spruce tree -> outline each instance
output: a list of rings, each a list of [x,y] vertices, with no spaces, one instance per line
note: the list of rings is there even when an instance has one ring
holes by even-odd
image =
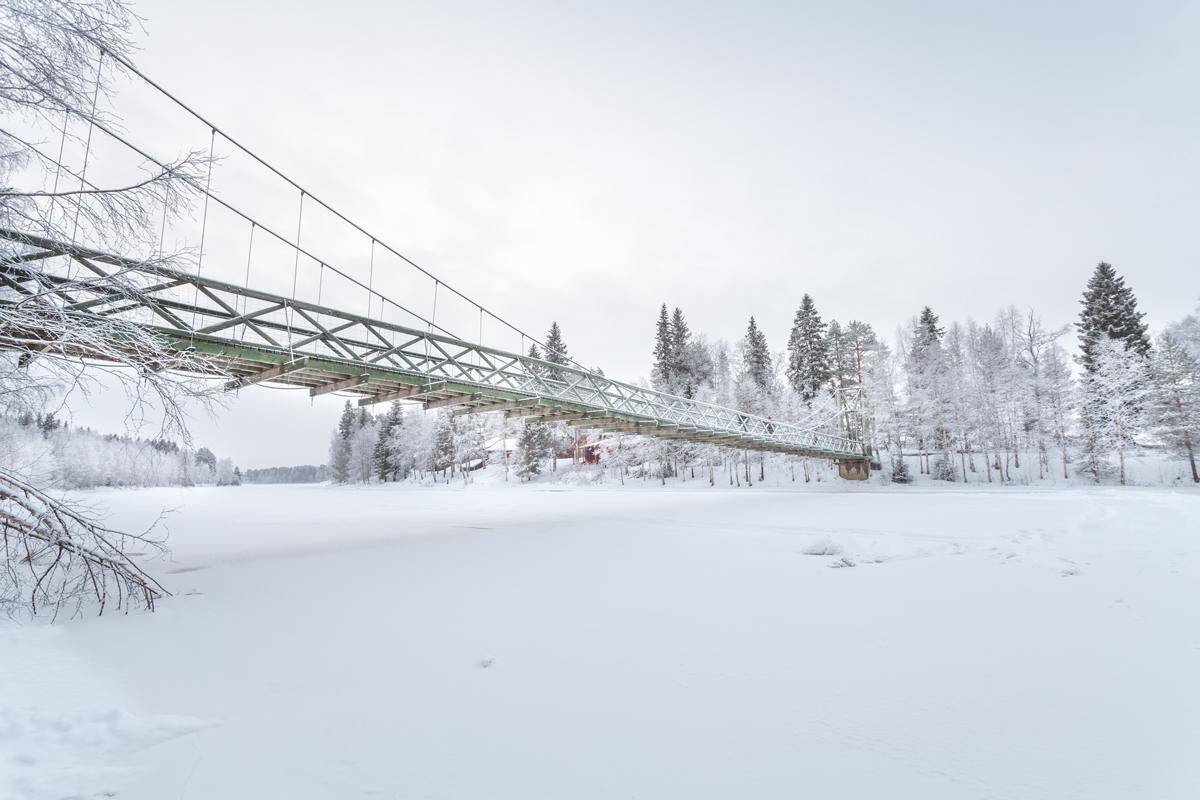
[[[939,318],[929,306],[925,306],[922,310],[914,327],[913,347],[916,354],[927,349],[936,344],[940,344],[945,329],[938,325]]]
[[[560,327],[557,322],[552,322],[545,343],[546,352],[544,358],[548,362],[560,365],[567,365],[570,360],[567,347],[563,339]]]
[[[1149,355],[1151,346],[1147,324],[1143,321],[1144,313],[1138,311],[1136,297],[1110,264],[1100,261],[1089,281],[1081,302],[1083,307],[1078,325],[1081,354],[1080,362],[1088,373],[1094,372],[1097,367],[1096,356],[1098,343],[1102,337],[1121,341],[1127,350],[1142,356]]]
[[[830,371],[828,345],[825,336],[826,327],[821,318],[810,295],[806,293],[796,313],[788,345],[788,360],[787,375],[789,383],[805,402],[812,401],[830,378]]]
[[[672,379],[672,368],[674,360],[673,347],[673,340],[670,320],[665,302],[661,307],[656,325],[655,342],[653,353],[653,365],[651,375],[652,386],[661,391],[670,391]]]
[[[693,398],[696,388],[696,377],[692,372],[690,360],[691,350],[691,334],[681,309],[676,307],[671,318],[670,331],[671,370],[673,377],[671,391],[687,398]]]
[[[344,406],[338,425],[338,434],[344,441],[349,441],[351,435],[355,424],[355,412],[351,405],[350,401],[346,400]]]
[[[347,399],[340,417],[337,429],[332,438],[330,446],[329,463],[332,479],[338,483],[344,483],[348,481],[350,476],[350,464],[352,445],[352,439],[356,426],[356,413]]]
[[[570,360],[567,347],[563,338],[561,330],[557,322],[552,322],[545,343],[545,360],[557,365],[567,365]],[[569,437],[568,427],[563,423],[552,423],[540,423],[539,428],[544,441],[548,442],[553,455],[561,446],[565,445]],[[556,380],[565,382],[567,377],[563,372],[556,369],[551,374]],[[557,470],[557,457],[552,457],[552,469]]]
[[[535,363],[529,363],[525,365],[527,373],[533,376],[542,376],[545,372],[545,368],[541,364]],[[539,361],[543,360],[542,353],[535,342],[530,347],[527,353],[527,357],[534,360]]]
[[[403,423],[403,410],[399,401],[393,401],[386,415],[382,418],[373,455],[376,474],[381,482],[392,481],[396,480],[399,469],[399,465],[395,456],[395,437]]]
[[[760,390],[768,389],[771,385],[773,372],[770,352],[765,336],[757,326],[755,318],[752,316],[749,321],[745,340],[744,359],[744,370],[751,378]]]
[[[527,422],[523,426],[517,444],[516,474],[522,479],[529,480],[542,472],[542,462],[550,452],[550,442],[545,430],[545,425]]]

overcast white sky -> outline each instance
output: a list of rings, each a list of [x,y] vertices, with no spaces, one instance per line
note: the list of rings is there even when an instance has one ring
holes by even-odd
[[[1200,293],[1196,262],[1200,172],[1200,3],[988,3],[477,3],[342,2],[311,4],[214,0],[201,4],[145,0],[136,6],[148,24],[139,66],[290,174],[437,273],[530,330],[542,331],[557,318],[576,358],[629,381],[647,374],[653,322],[660,302],[682,306],[696,331],[736,340],[753,313],[779,350],[803,292],[810,292],[826,318],[867,320],[887,335],[927,303],[946,320],[990,317],[1004,304],[1035,308],[1052,324],[1073,322],[1083,284],[1097,260],[1109,260],[1128,278],[1155,328],[1192,310]],[[197,441],[247,467],[322,461],[339,400],[266,389],[246,392],[217,419],[196,421]],[[121,419],[104,403],[76,410],[76,421],[113,430]]]

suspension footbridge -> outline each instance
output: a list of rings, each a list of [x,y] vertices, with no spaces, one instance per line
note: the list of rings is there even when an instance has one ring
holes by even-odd
[[[837,460],[844,478],[866,478],[870,457],[854,395],[849,393],[836,417],[819,425],[795,424],[622,382],[578,365],[488,346],[483,340],[483,315],[519,330],[489,310],[449,287],[340,213],[320,201],[118,57],[119,65],[209,127],[211,132],[207,179],[190,181],[204,199],[200,233],[200,260],[195,271],[158,259],[142,258],[24,230],[0,229],[0,303],[52,302],[58,315],[81,322],[118,319],[137,326],[180,353],[198,353],[224,375],[228,392],[267,382],[305,388],[313,396],[339,392],[356,395],[361,406],[396,400],[420,403],[427,409],[452,408],[458,413],[498,412],[532,421],[560,422],[586,430],[608,431]],[[218,135],[298,191],[301,216],[306,202],[317,203],[371,240],[372,274],[365,283],[300,244],[302,215],[293,240],[242,211],[231,199],[212,191],[212,150]],[[277,240],[293,250],[294,264],[275,263],[275,273],[293,271],[291,296],[268,289],[248,276],[240,283],[213,276],[231,274],[204,251],[210,203],[249,223],[252,247],[256,231]],[[379,245],[434,281],[434,315],[440,287],[477,307],[481,334],[475,342],[456,335],[373,288],[374,252]],[[361,314],[320,298],[327,275],[368,291],[367,313]],[[320,268],[316,301],[296,296],[301,254]],[[164,169],[166,163],[95,118],[94,111],[87,128],[89,150],[94,130],[107,135]],[[56,165],[88,187],[86,155],[83,170],[75,171],[60,161]],[[410,313],[410,324],[383,319],[388,307]],[[24,343],[41,335],[36,330],[20,332]],[[0,332],[0,348],[10,333]]]

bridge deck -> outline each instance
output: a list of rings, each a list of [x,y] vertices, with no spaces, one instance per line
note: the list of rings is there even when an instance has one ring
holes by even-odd
[[[600,374],[504,351],[433,332],[403,326],[135,260],[2,229],[0,238],[13,242],[19,254],[0,261],[0,303],[39,296],[38,302],[53,301],[62,312],[85,318],[116,317],[155,333],[174,348],[204,353],[229,379],[227,389],[234,390],[264,381],[308,388],[312,396],[338,391],[359,395],[361,406],[397,399],[423,403],[426,408],[456,408],[456,413],[501,412],[514,417],[563,422],[582,429],[615,431],[734,447],[853,461],[865,459],[863,446],[852,439],[615,381]]]

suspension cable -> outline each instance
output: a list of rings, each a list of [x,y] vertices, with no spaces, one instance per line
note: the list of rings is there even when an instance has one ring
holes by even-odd
[[[285,182],[309,196],[311,200],[360,233],[378,242],[380,246],[429,278],[443,284],[445,288],[471,305],[481,308],[487,308],[443,281],[434,274],[327,203],[306,190],[298,183],[272,164],[218,127],[197,111],[139,69],[126,57],[110,50],[101,42],[91,39],[93,45],[179,107],[206,125],[218,131],[225,140]],[[524,333],[520,328],[488,309],[491,316],[506,327],[544,345],[538,338]],[[567,361],[584,370],[589,369],[568,355]]]
[[[245,274],[244,287],[249,289],[250,273],[255,231],[257,226],[254,222],[251,222]],[[243,294],[241,315],[246,316],[248,309],[249,295]],[[248,326],[244,320],[242,326],[241,337],[241,341],[245,342],[245,334]]]
[[[425,362],[427,381],[427,388],[432,386],[432,373],[430,369],[430,337],[424,337],[425,349]],[[439,281],[435,278],[433,297],[431,319],[429,332],[432,333],[432,329],[436,319]]]
[[[292,297],[292,303],[288,307],[287,321],[289,354],[294,357],[292,346],[292,333],[294,310],[294,305],[296,298],[298,282],[298,264],[301,250],[300,241],[305,195],[305,191],[301,189],[299,195],[298,219],[294,247],[294,263]]]
[[[318,257],[303,247],[297,247],[295,242],[259,220],[215,194],[208,194],[212,201],[244,220],[256,223],[257,227],[290,249],[296,250],[315,261],[319,261]],[[115,141],[154,164],[165,171],[170,171],[167,164],[97,120],[95,126]],[[382,302],[386,301],[423,324],[430,323],[425,317],[379,292],[375,292]],[[362,288],[369,288],[362,281],[330,264],[329,269],[351,283]],[[198,192],[204,192],[202,185],[190,176],[177,173],[176,177]],[[459,338],[454,333],[439,326],[434,326],[436,330],[452,338]]]
[[[372,294],[373,278],[373,272],[375,252],[375,241],[372,237],[371,242],[369,265],[368,287],[367,296],[367,311],[366,316],[369,320],[371,313]],[[382,313],[382,303],[381,305],[381,315]]]
[[[207,225],[207,219],[211,186],[212,168],[215,156],[215,140],[216,132],[215,128],[210,131],[210,144],[204,193],[205,197],[203,205],[201,235],[196,274],[197,282],[194,287],[192,321],[193,333],[196,327],[198,303],[199,285],[198,281],[201,273],[205,248]]]

